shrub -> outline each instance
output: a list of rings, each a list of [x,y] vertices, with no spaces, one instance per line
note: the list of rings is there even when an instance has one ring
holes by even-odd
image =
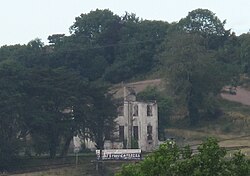
[[[124,165],[122,169],[116,176],[177,176],[229,176],[250,176],[250,162],[246,159],[244,155],[239,152],[230,160],[227,158],[225,158],[226,150],[220,147],[217,140],[213,138],[209,138],[201,144],[198,148],[198,152],[195,153],[187,146],[183,148],[180,148],[175,144],[168,142],[160,145],[159,149],[154,152],[146,157],[143,161],[137,164]]]

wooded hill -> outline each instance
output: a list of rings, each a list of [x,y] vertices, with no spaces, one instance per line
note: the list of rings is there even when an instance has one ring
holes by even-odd
[[[178,22],[172,23],[161,21],[154,21],[141,19],[134,14],[127,13],[123,16],[119,16],[108,10],[97,10],[76,17],[70,29],[70,35],[54,34],[48,37],[49,45],[44,45],[40,39],[33,39],[26,45],[1,46],[0,51],[0,130],[0,144],[1,168],[6,167],[22,150],[28,155],[33,152],[40,154],[49,152],[51,157],[55,157],[57,153],[66,154],[69,146],[69,142],[75,134],[88,134],[83,137],[94,139],[98,148],[102,148],[104,141],[114,130],[114,119],[116,115],[116,106],[108,92],[108,87],[116,83],[153,78],[162,78],[168,83],[166,91],[164,96],[153,88],[138,95],[139,99],[157,99],[160,108],[159,113],[160,117],[161,131],[163,131],[168,117],[172,115],[178,107],[184,108],[191,125],[195,125],[201,118],[215,118],[220,115],[216,97],[220,92],[223,86],[227,85],[236,86],[243,74],[247,78],[250,73],[250,33],[237,36],[229,29],[223,28],[226,22],[218,19],[214,13],[205,9],[196,9]],[[31,136],[33,140],[30,144],[25,140],[27,135]],[[66,108],[72,113],[63,113]]]

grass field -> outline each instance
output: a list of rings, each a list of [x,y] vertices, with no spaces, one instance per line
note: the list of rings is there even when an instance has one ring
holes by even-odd
[[[216,119],[202,121],[201,123],[194,127],[190,127],[183,125],[184,126],[179,125],[178,127],[174,127],[166,129],[166,133],[170,136],[176,138],[177,143],[182,146],[186,145],[195,146],[199,144],[208,137],[213,137],[217,138],[221,147],[227,148],[228,152],[232,154],[239,150],[246,154],[249,159],[250,157],[250,107],[239,103],[227,101],[221,99],[219,103],[220,103],[220,107],[223,112],[222,116]]]
[[[50,167],[53,165],[46,167],[43,166],[39,167],[39,163],[34,159],[30,159],[26,164],[26,169],[20,170],[16,173],[9,174],[7,175],[18,176],[96,176],[100,175],[107,176],[111,176],[120,169],[122,165],[128,163],[129,161],[125,162],[125,161],[104,162],[99,166],[99,170],[96,169],[96,166],[95,159],[94,155],[91,157],[80,156],[77,165],[75,164],[75,160],[72,160],[72,158],[66,160],[68,160],[66,165],[61,165]],[[46,159],[42,160],[42,159],[39,160],[40,164],[41,164],[47,161]],[[32,164],[34,162],[36,162],[36,167],[32,166]],[[30,165],[32,169],[28,169],[28,165]],[[56,162],[60,163],[59,160]]]
[[[13,176],[77,176],[84,175],[89,176],[87,175],[94,176],[94,173],[90,173],[92,172],[86,170],[87,167],[85,166],[80,165],[77,167],[73,166],[69,167],[65,167],[56,169],[51,169],[42,171],[26,173],[24,174],[13,174]]]

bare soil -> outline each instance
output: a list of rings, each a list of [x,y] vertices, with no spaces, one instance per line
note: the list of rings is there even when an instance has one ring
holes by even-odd
[[[236,102],[240,103],[244,105],[249,105],[250,107],[250,91],[247,90],[241,87],[237,87],[236,90],[236,94],[224,93],[221,94],[221,96],[222,98],[227,100]]]
[[[142,91],[146,88],[150,86],[162,87],[163,81],[160,79],[156,79],[152,80],[148,80],[130,83],[121,83],[114,86],[113,85],[112,92],[116,92],[115,95],[116,98],[120,98],[123,97],[123,87],[125,86],[130,87],[134,89],[136,93],[138,93]],[[245,89],[245,88],[238,86],[236,89],[235,94],[230,94],[229,91],[224,91],[221,95],[222,98],[227,100],[236,102],[240,103],[244,105],[249,105],[250,107],[250,91]],[[228,89],[228,87],[225,87],[225,89]]]

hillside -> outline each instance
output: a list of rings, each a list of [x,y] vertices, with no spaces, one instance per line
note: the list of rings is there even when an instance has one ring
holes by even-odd
[[[140,91],[141,92],[147,88],[148,87],[156,87],[162,89],[163,87],[162,83],[163,84],[161,79],[155,79],[151,80],[147,80],[135,82],[125,83],[116,84],[113,86],[112,87],[112,92],[116,93],[114,94],[115,98],[122,98],[124,95],[123,89],[124,87],[128,87],[132,88],[135,92],[137,95]]]
[[[160,90],[164,89],[164,84],[162,80],[163,79],[154,79],[150,80],[146,80],[135,82],[124,83],[116,84],[113,86],[112,87],[112,92],[115,92],[115,97],[118,98],[122,98],[123,96],[123,87],[128,87],[132,88],[135,92],[137,95],[140,91],[141,92],[147,88],[148,87],[156,87]],[[236,89],[236,94],[231,94],[226,92],[222,92],[221,95],[222,99],[224,99],[226,100],[240,103],[244,105],[249,105],[250,107],[250,91],[242,87],[238,86]]]

